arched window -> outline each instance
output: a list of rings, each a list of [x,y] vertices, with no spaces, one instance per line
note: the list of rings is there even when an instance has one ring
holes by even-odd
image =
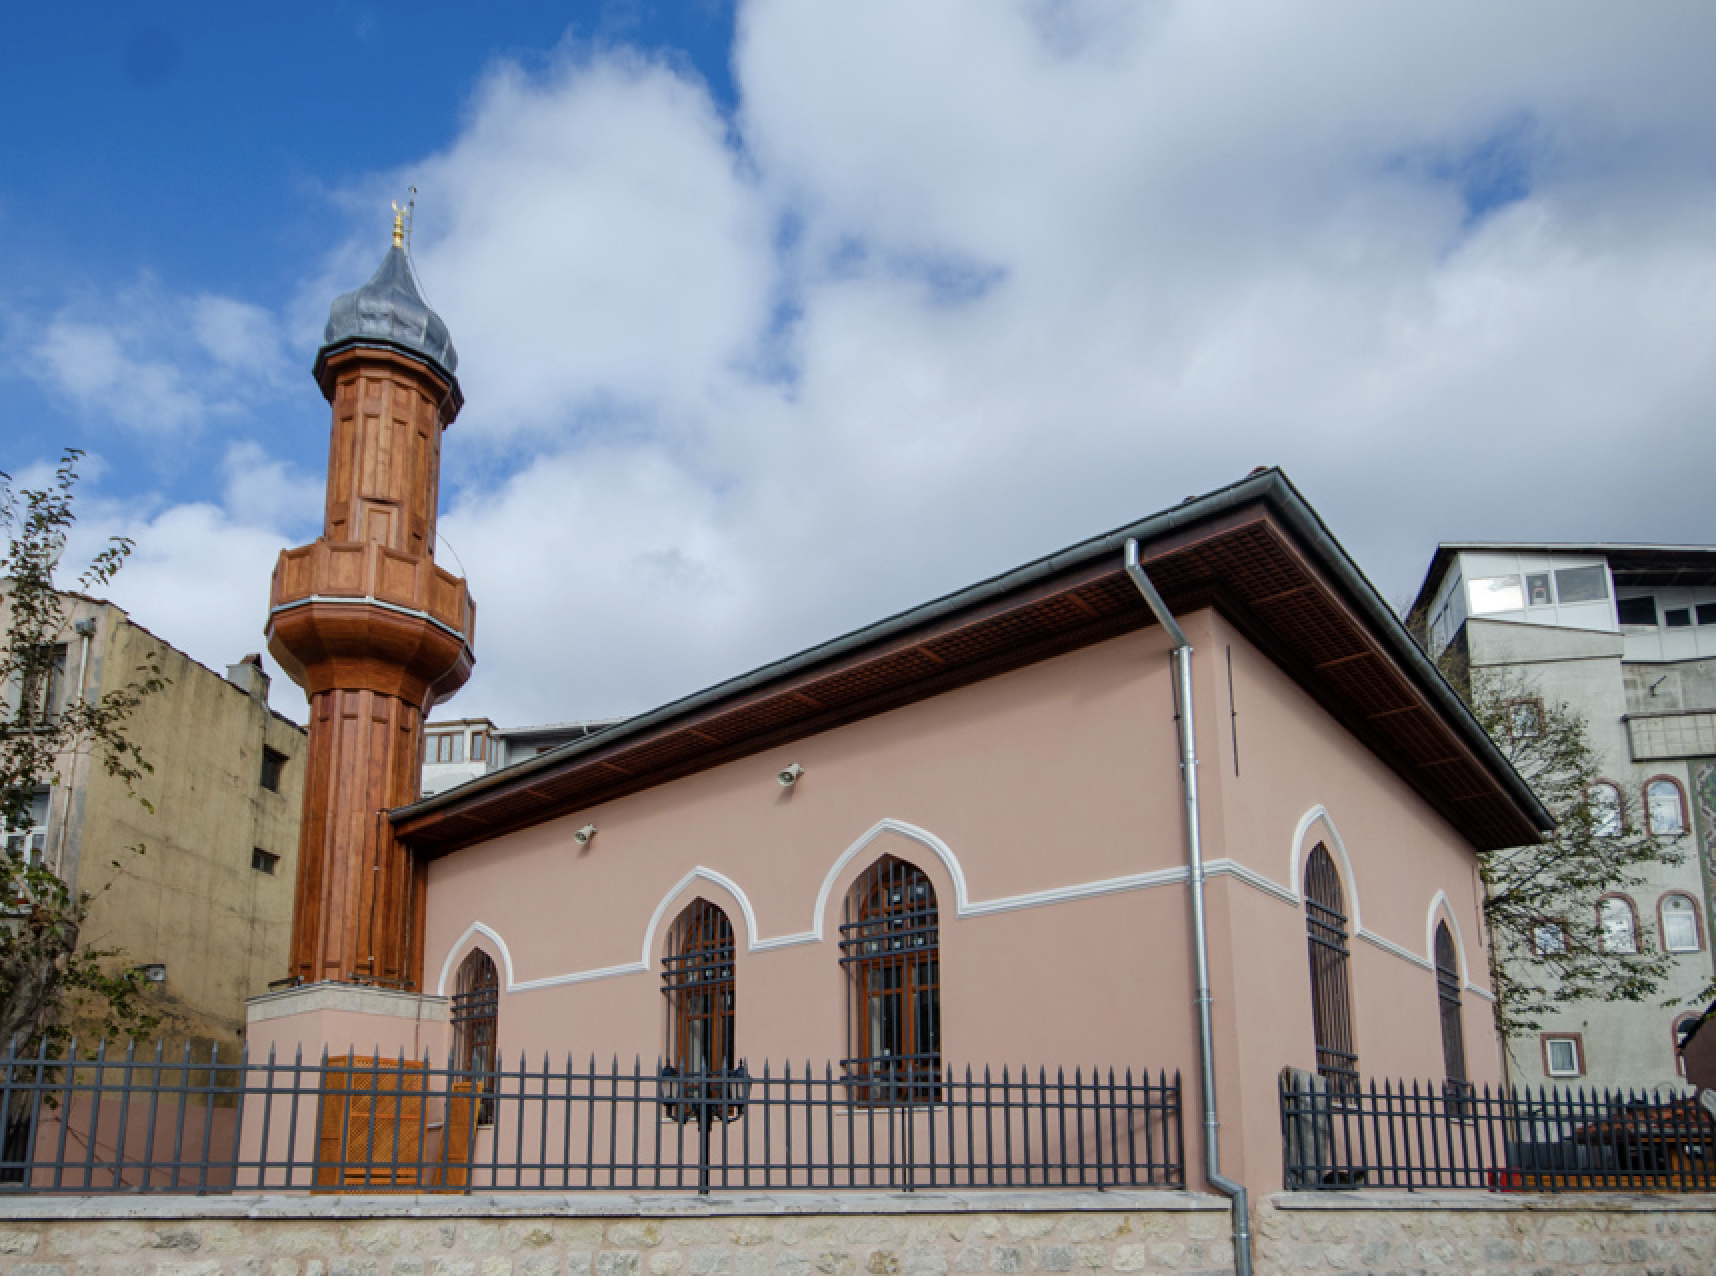
[[[1659,916],[1662,946],[1666,952],[1694,952],[1700,950],[1702,946],[1697,906],[1689,896],[1679,893],[1664,895],[1659,905]]]
[[[1623,804],[1619,787],[1607,782],[1600,782],[1592,785],[1588,791],[1588,806],[1591,822],[1592,831],[1596,836],[1607,837],[1620,836],[1624,830]]]
[[[1435,935],[1435,960],[1445,1075],[1450,1090],[1463,1090],[1467,1081],[1463,1036],[1461,984],[1454,941],[1447,922],[1440,922]]]
[[[1325,847],[1320,842],[1307,858],[1304,891],[1310,967],[1314,1036],[1319,1074],[1326,1079],[1332,1092],[1356,1092],[1358,1088],[1357,1056],[1353,1041],[1347,932],[1342,889],[1334,864]]]
[[[470,1081],[472,1093],[483,1096],[478,1105],[478,1125],[487,1125],[493,1122],[493,1088],[498,1019],[498,974],[493,960],[481,949],[473,949],[458,968],[455,990],[450,1007],[450,1019],[453,1035],[452,1059],[454,1068],[465,1075],[456,1078],[456,1082]]]
[[[1688,1031],[1702,1020],[1702,1012],[1693,1011],[1680,1014],[1675,1017],[1671,1025],[1671,1048],[1677,1071],[1683,1078],[1686,1074],[1685,1060],[1681,1052],[1681,1046]]]
[[[1680,786],[1673,779],[1659,778],[1648,782],[1645,788],[1647,824],[1651,833],[1661,835],[1679,835],[1686,831],[1686,812]]]
[[[1602,950],[1607,953],[1633,954],[1638,951],[1636,918],[1630,901],[1620,896],[1609,896],[1600,901],[1598,907],[1598,917]]]
[[[932,882],[921,870],[907,862],[884,856],[857,881],[847,897],[841,932],[841,960],[850,974],[849,1057],[844,1061],[847,1077],[864,1079],[859,1095],[873,1102],[934,1102],[939,1095],[940,1057],[938,907]]]
[[[731,1071],[734,1066],[734,935],[729,919],[721,909],[700,898],[692,902],[673,923],[663,964],[663,991],[667,1004],[668,1059],[682,1076]]]

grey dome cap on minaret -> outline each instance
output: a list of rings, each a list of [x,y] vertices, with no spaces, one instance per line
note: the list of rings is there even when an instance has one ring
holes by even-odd
[[[376,346],[396,349],[430,364],[450,381],[455,398],[462,399],[455,375],[458,360],[446,323],[421,299],[404,249],[396,241],[372,278],[361,288],[341,295],[333,302],[314,370],[319,381],[329,355],[352,346]]]

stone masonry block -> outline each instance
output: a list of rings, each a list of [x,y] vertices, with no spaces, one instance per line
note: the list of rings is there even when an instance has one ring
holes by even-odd
[[[637,1251],[603,1250],[596,1255],[595,1271],[597,1276],[637,1276],[641,1266],[640,1255]]]
[[[41,1238],[39,1233],[31,1231],[0,1230],[0,1255],[32,1255],[37,1251]]]
[[[865,1263],[865,1270],[873,1276],[891,1276],[899,1270],[898,1256],[894,1251],[877,1249],[871,1251]]]
[[[607,1228],[607,1241],[610,1245],[630,1249],[643,1249],[654,1248],[662,1242],[664,1230],[662,1224],[653,1220],[612,1223]]]
[[[651,1276],[677,1276],[685,1264],[684,1255],[676,1250],[654,1252],[650,1257],[649,1268]]]
[[[949,1265],[946,1253],[938,1247],[930,1246],[915,1246],[905,1251],[901,1268],[905,1276],[945,1276],[949,1269]]]
[[[1037,1253],[1036,1266],[1038,1270],[1048,1272],[1063,1272],[1072,1270],[1075,1262],[1075,1254],[1072,1246],[1068,1245],[1042,1246]]]
[[[553,1244],[554,1236],[552,1225],[543,1219],[505,1224],[503,1229],[502,1242],[503,1248],[510,1252],[522,1249],[540,1249]]]
[[[552,1252],[538,1252],[529,1254],[521,1260],[519,1267],[525,1276],[561,1276],[562,1259],[559,1254]]]

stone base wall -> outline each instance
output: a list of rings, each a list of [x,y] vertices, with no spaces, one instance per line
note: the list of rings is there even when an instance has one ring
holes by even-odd
[[[975,1193],[964,1196],[797,1195],[730,1198],[571,1196],[462,1198],[302,1197],[0,1199],[0,1276],[948,1276],[955,1273],[1225,1273],[1234,1270],[1226,1201],[1192,1193]],[[1611,1273],[1704,1276],[1716,1271],[1716,1197],[1564,1197],[1355,1193],[1334,1195],[1279,1194],[1256,1203],[1254,1255],[1259,1276],[1309,1272],[1469,1274]]]
[[[1281,1193],[1260,1202],[1254,1224],[1254,1256],[1257,1272],[1412,1273],[1416,1276],[1561,1276],[1566,1273],[1614,1276],[1710,1276],[1716,1272],[1716,1197],[1705,1195],[1646,1195],[1356,1192],[1352,1193]]]

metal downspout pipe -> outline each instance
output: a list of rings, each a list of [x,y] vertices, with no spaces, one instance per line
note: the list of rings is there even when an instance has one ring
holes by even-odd
[[[1197,765],[1192,707],[1191,644],[1141,566],[1139,541],[1129,538],[1125,545],[1125,570],[1172,641],[1181,775],[1186,807],[1186,831],[1191,893],[1204,1132],[1205,1174],[1209,1184],[1231,1200],[1236,1276],[1252,1276],[1252,1261],[1247,1188],[1221,1174],[1213,1046],[1212,1012],[1204,892],[1204,872],[1200,834]]]

